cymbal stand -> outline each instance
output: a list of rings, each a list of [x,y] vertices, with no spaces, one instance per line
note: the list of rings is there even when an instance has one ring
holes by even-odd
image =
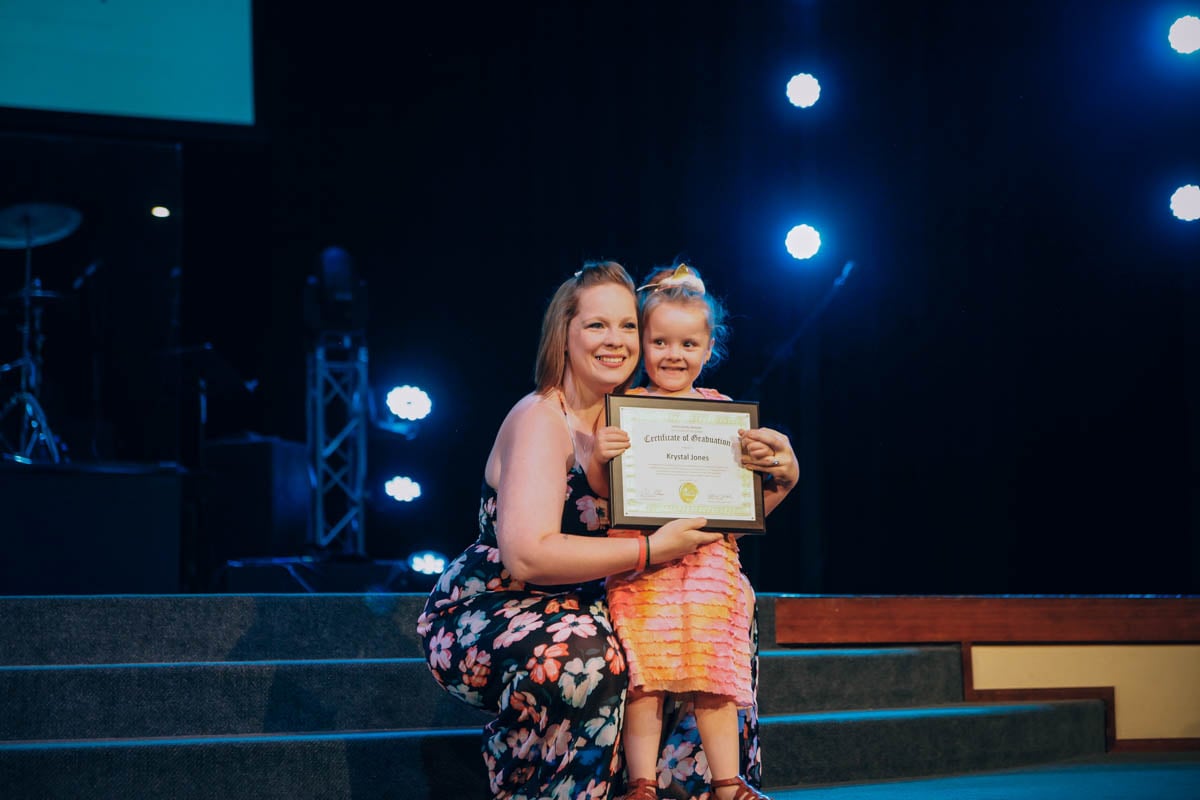
[[[57,440],[49,426],[46,416],[38,399],[40,384],[41,319],[41,308],[36,310],[37,334],[34,338],[35,311],[32,304],[35,285],[32,276],[32,232],[27,223],[24,274],[24,289],[22,293],[23,323],[21,328],[22,340],[21,357],[16,361],[0,366],[0,373],[20,367],[20,390],[9,398],[0,410],[0,424],[12,411],[20,409],[21,418],[17,449],[10,454],[19,460],[32,461],[40,445],[53,463],[60,463],[61,457]],[[35,359],[31,351],[31,339],[37,342],[39,358]],[[0,443],[11,448],[0,432]]]

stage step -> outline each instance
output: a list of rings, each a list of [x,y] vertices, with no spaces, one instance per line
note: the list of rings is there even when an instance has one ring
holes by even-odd
[[[780,787],[938,775],[997,769],[1104,754],[1104,706],[1100,700],[1015,704],[964,704],[918,708],[844,711],[771,716],[764,719],[761,735],[764,751],[771,756],[764,764],[764,783]]]
[[[762,715],[855,708],[885,708],[953,703],[963,701],[961,650],[956,646],[925,646],[917,647],[764,650],[760,652],[759,708]]]
[[[452,699],[433,682],[423,659],[414,626],[424,598],[418,595],[251,595],[0,598],[0,783],[8,797],[71,798],[80,796],[314,798],[402,797],[417,800],[487,796],[478,744],[486,716]],[[1097,701],[993,705],[962,704],[961,656],[957,647],[779,649],[769,634],[775,597],[763,596],[760,694],[766,782],[777,787],[951,773],[1030,764],[1103,753],[1103,706]]]
[[[422,657],[423,652],[414,627],[424,604],[424,596],[409,594],[281,594],[273,595],[205,595],[0,597],[0,642],[6,647],[0,659],[5,665],[96,664],[155,662],[193,662]]]
[[[99,741],[0,743],[0,782],[5,798],[28,800],[78,800],[82,798],[137,798],[141,800],[456,800],[489,796],[479,748],[479,730],[450,729],[439,731],[388,731],[330,734],[280,734],[234,737],[225,736]]]
[[[289,661],[20,666],[0,667],[0,697],[5,697],[8,712],[0,718],[0,740],[178,736],[212,734],[255,734],[279,731],[333,731],[482,726],[487,716],[449,696],[434,683],[423,658]],[[764,715],[847,708],[882,708],[948,703],[962,700],[956,669],[959,659],[954,648],[892,648],[864,650],[768,651],[761,659],[760,710]]]
[[[285,731],[324,732],[483,726],[487,716],[450,696],[435,684],[423,659],[354,660],[61,666],[0,668],[0,697],[5,697],[7,713],[0,717],[0,740],[37,739],[135,738],[221,734],[259,734]]]
[[[135,796],[149,800],[223,797],[286,798],[395,798],[439,800],[486,796],[478,728],[462,729],[112,740],[104,741],[11,742],[0,744],[0,785],[13,788],[12,797],[75,798],[85,786],[93,797]],[[1103,753],[1103,709],[1099,701],[1068,701],[1042,704],[963,705],[916,709],[771,716],[762,720],[763,746],[770,756],[763,773],[766,787],[783,787],[956,773],[1043,763]]]
[[[88,664],[189,661],[252,661],[277,659],[400,658],[423,655],[414,623],[423,609],[426,595],[386,593],[358,594],[285,594],[197,595],[0,596],[0,640],[10,648],[3,656],[4,664]],[[760,648],[774,648],[774,606],[777,595],[765,594],[759,597]]]

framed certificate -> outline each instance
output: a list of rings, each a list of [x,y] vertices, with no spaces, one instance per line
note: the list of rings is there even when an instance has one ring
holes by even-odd
[[[747,533],[765,533],[762,474],[742,466],[738,430],[758,427],[758,403],[637,395],[626,396],[608,395],[605,400],[608,424],[626,430],[632,446],[610,463],[610,516],[614,527],[658,527],[675,518],[707,517],[707,530]]]

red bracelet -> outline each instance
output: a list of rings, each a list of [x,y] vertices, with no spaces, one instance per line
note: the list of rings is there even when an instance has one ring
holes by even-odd
[[[647,538],[638,539],[638,553],[637,560],[635,564],[634,570],[643,569],[643,563],[648,563],[648,536]]]

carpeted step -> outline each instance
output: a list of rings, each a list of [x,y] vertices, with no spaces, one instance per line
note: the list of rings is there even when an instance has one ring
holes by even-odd
[[[157,662],[191,662],[420,657],[423,653],[414,628],[426,598],[419,594],[380,594],[328,595],[285,594],[273,595],[232,595],[0,597],[0,663],[7,665],[89,664]]]
[[[759,708],[762,715],[828,710],[937,705],[963,701],[961,650],[956,646],[920,647],[767,650],[760,654]]]
[[[483,726],[488,716],[448,695],[436,685],[423,659],[335,660],[331,661],[140,664],[100,666],[0,667],[0,692],[6,712],[0,716],[0,740],[152,737],[302,731],[306,732]]]
[[[145,800],[227,797],[284,798],[404,798],[408,800],[444,800],[487,796],[479,748],[480,730],[472,728],[416,731],[101,741],[19,742],[0,743],[0,782],[15,797],[59,798],[136,796]],[[1103,708],[1098,701],[1070,701],[1038,704],[960,705],[915,709],[773,716],[762,720],[767,788],[968,772],[1049,762],[1103,753]]]
[[[101,665],[0,666],[0,694],[9,713],[0,716],[0,740],[104,737],[102,738],[263,733],[281,731],[320,731],[429,728],[483,725],[487,716],[449,696],[435,684],[423,658],[194,663],[190,662]],[[763,655],[760,700],[763,714],[793,713],[842,707],[873,708],[944,703],[960,700],[957,650],[941,648],[884,648],[846,651],[773,651]]]
[[[310,595],[244,595],[0,598],[0,782],[4,797],[320,797],[470,798],[486,796],[479,744],[484,715],[454,700],[436,686],[424,662],[414,623],[426,598],[414,594]],[[770,634],[775,597],[760,597],[763,653],[760,695],[768,785],[781,787],[975,771],[1051,761],[1103,752],[1104,708],[1100,702],[991,705],[961,705],[961,655],[956,647],[824,649],[777,649]]]
[[[427,595],[410,593],[369,594],[126,595],[27,597],[0,596],[0,665],[19,665],[242,661],[356,658],[419,658],[423,653],[414,629]],[[761,648],[774,647],[774,595],[760,595]]]
[[[940,707],[813,713],[775,716],[763,720],[761,735],[765,754],[764,779],[770,786],[795,786],[971,772],[1050,762],[1105,753],[1103,702],[1097,700],[1015,704],[960,704]]]
[[[178,738],[113,741],[0,743],[0,783],[4,797],[25,800],[78,800],[82,798],[138,798],[142,800],[211,800],[215,798],[253,798],[257,800],[453,800],[489,797],[478,730],[448,729],[441,731],[386,731],[363,733]]]

